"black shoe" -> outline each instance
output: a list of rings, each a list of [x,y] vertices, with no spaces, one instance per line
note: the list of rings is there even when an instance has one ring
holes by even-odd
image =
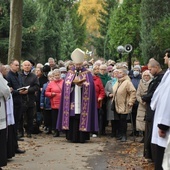
[[[24,139],[20,138],[18,138],[17,141],[24,141]]]
[[[144,143],[144,138],[142,138],[142,140],[138,143]]]
[[[30,138],[32,137],[31,134],[26,134],[28,135],[25,137]]]
[[[24,135],[20,133],[16,136],[18,136],[18,138],[20,138],[24,137]]]
[[[139,131],[136,131],[135,134],[136,137],[139,137]]]
[[[20,150],[19,148],[14,152],[17,154],[21,154],[25,153],[25,150]]]
[[[106,136],[106,132],[105,131],[101,133],[102,136]]]
[[[112,132],[111,135],[112,139],[114,137],[116,137],[116,132]]]
[[[134,136],[139,137],[139,131],[134,131],[136,132],[132,132],[129,136]]]
[[[53,135],[53,137],[59,137],[59,131],[57,130],[56,129]]]
[[[47,132],[44,133],[46,134],[51,134],[52,132],[51,131],[47,131]]]
[[[54,133],[53,137],[59,137],[59,133]]]
[[[127,139],[126,136],[122,136],[121,140],[119,141],[123,142],[126,142]]]
[[[116,138],[117,140],[121,140],[122,139],[122,135],[119,134]]]
[[[128,135],[131,136],[135,136],[135,132],[132,132]]]

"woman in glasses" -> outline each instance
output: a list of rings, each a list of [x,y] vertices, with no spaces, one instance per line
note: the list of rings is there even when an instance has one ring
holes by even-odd
[[[142,73],[142,78],[139,83],[136,95],[137,99],[137,100],[139,103],[137,111],[136,124],[136,130],[139,131],[143,132],[144,135],[145,127],[145,123],[144,119],[146,111],[146,103],[142,100],[142,96],[146,94],[148,87],[148,86],[152,79],[152,76],[150,72],[148,71],[150,70],[147,70]],[[140,142],[143,143],[144,141],[144,137]]]

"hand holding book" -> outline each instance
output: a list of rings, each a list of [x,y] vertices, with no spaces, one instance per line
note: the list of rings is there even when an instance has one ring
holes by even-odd
[[[29,90],[27,89],[31,86],[27,86],[19,88],[16,90],[19,91],[24,90],[22,91],[27,90]]]

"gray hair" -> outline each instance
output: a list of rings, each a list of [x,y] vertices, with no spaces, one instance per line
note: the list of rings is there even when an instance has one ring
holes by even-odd
[[[152,67],[156,67],[156,66],[160,68],[161,68],[160,63],[154,59],[153,59],[149,61],[148,65],[150,65]]]
[[[53,71],[51,71],[48,73],[48,77],[53,76]]]
[[[53,75],[57,73],[61,74],[61,71],[58,69],[54,69],[52,72]]]
[[[127,75],[128,74],[128,70],[124,68],[118,68],[118,72],[119,70],[123,72],[124,75]]]
[[[101,64],[99,68],[102,69],[107,69],[107,65],[105,64]]]

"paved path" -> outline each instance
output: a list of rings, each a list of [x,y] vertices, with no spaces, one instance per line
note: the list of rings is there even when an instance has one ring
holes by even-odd
[[[23,142],[19,142],[21,148],[25,149],[26,153],[25,154],[17,155],[9,161],[7,167],[3,168],[5,170],[47,170],[45,169],[52,170],[79,170],[94,169],[88,165],[87,160],[91,158],[101,154],[104,148],[105,144],[98,138],[93,138],[88,142],[83,144],[75,143],[71,143],[66,140],[64,136],[56,138],[52,137],[52,135],[39,134],[37,135],[33,135],[32,139],[26,138],[25,137]]]
[[[7,166],[2,169],[5,170],[128,170],[154,170],[153,164],[147,163],[142,156],[143,154],[143,144],[139,143],[142,137],[138,137],[134,143],[133,138],[128,136],[128,142],[122,143],[114,138],[108,136],[99,138],[91,138],[91,140],[86,143],[82,144],[78,143],[71,143],[66,140],[64,134],[60,137],[55,138],[51,135],[47,135],[43,133],[41,134],[35,135],[31,138],[24,138],[24,142],[19,142],[19,146],[27,151],[25,154],[17,155],[9,161]]]

